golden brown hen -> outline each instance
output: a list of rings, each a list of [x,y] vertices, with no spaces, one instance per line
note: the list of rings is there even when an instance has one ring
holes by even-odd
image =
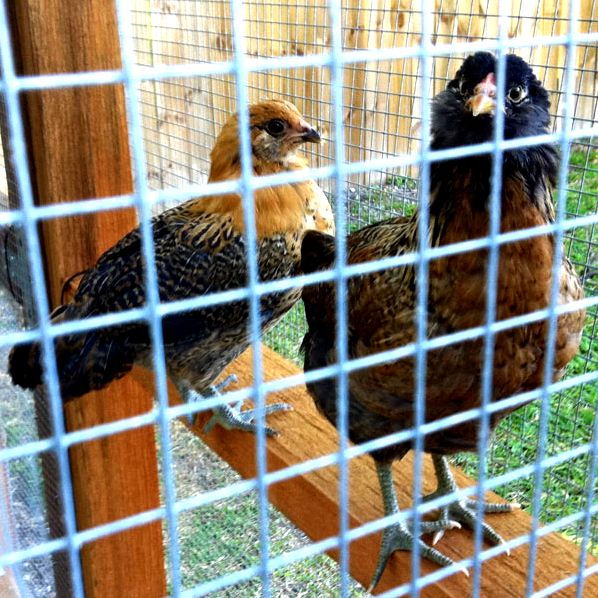
[[[160,301],[166,302],[242,287],[247,284],[246,244],[241,197],[232,193],[191,200],[157,216],[152,221]],[[226,365],[246,349],[249,343],[247,301],[238,301],[167,316],[163,320],[163,335],[168,374],[187,400],[212,394],[218,390],[210,386]],[[301,240],[305,231],[312,229],[332,233],[334,228],[332,212],[325,195],[312,179],[300,182],[255,190],[254,198],[260,280],[267,281],[299,274]],[[148,328],[145,324],[132,323],[58,338],[55,345],[62,397],[65,401],[103,387],[128,372],[135,363],[152,367],[152,354]],[[95,266],[86,272],[73,301],[54,310],[53,322],[79,319],[141,306],[145,301],[140,229],[136,229],[101,256]],[[249,110],[253,168],[256,176],[306,169],[307,163],[295,152],[304,142],[320,142],[319,132],[306,122],[293,104],[284,101],[270,100],[251,106]],[[234,114],[223,127],[211,155],[210,183],[241,178],[238,117]],[[32,389],[43,382],[39,344],[33,343],[14,347],[9,358],[9,370],[13,383]],[[260,313],[263,331],[272,327],[299,298],[300,288],[262,296]],[[211,422],[247,430],[255,430],[253,410],[242,411],[223,404]]]
[[[412,343],[416,338],[416,267],[408,266],[352,278],[348,281],[349,357],[359,358]],[[439,247],[488,235],[491,156],[484,155],[431,163],[429,244]],[[491,54],[481,52],[467,58],[446,89],[434,99],[432,114],[432,148],[437,150],[491,140],[496,101],[495,60]],[[409,358],[353,372],[349,380],[349,435],[353,442],[360,443],[412,427],[414,419],[415,358]],[[427,313],[427,338],[434,338],[485,324],[487,250],[477,250],[430,261]],[[514,231],[553,222],[554,216],[551,195],[558,169],[558,156],[551,145],[519,148],[504,153],[500,232]],[[548,307],[554,246],[553,236],[543,235],[500,246],[495,318],[499,321]],[[484,340],[480,338],[428,351],[425,384],[425,421],[432,421],[480,406]],[[545,351],[546,322],[533,322],[495,334],[492,401],[541,386]],[[527,64],[514,54],[506,57],[505,139],[545,133],[549,124],[548,95]],[[371,225],[349,235],[347,242],[348,263],[354,264],[417,251],[419,212],[410,217],[397,218]],[[330,283],[304,287],[303,296],[309,328],[303,342],[306,371],[335,363],[335,295]],[[434,496],[444,495],[457,489],[445,455],[477,449],[479,421],[470,421],[424,436],[424,450],[432,454],[439,486]],[[559,317],[553,377],[559,378],[579,347],[585,312],[579,311]],[[387,515],[398,512],[390,465],[409,451],[409,441],[373,451]],[[303,270],[307,272],[329,268],[334,262],[334,238],[311,232],[304,237],[302,255]],[[422,523],[422,533],[436,533],[436,540],[447,528],[475,524],[474,502],[461,500],[441,509],[438,521]],[[399,523],[386,529],[372,585],[376,585],[393,550],[409,550],[415,541],[407,526]],[[320,410],[335,424],[337,416],[336,384],[329,379],[307,384]],[[559,304],[582,298],[581,284],[568,259],[562,259]],[[452,562],[446,556],[417,539],[423,555],[444,566]],[[495,544],[503,540],[489,525],[483,524],[484,537]],[[510,510],[514,505],[484,505],[486,512]],[[492,428],[509,412],[503,411],[491,416]]]

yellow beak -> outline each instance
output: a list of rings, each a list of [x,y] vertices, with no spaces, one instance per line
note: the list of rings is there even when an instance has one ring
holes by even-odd
[[[477,116],[481,114],[494,114],[496,106],[496,102],[495,99],[485,94],[481,93],[477,94],[468,100],[468,104],[473,116]]]
[[[466,102],[466,106],[471,110],[473,116],[477,116],[481,114],[494,114],[496,109],[496,86],[494,73],[489,73],[485,79],[474,88],[474,95]]]

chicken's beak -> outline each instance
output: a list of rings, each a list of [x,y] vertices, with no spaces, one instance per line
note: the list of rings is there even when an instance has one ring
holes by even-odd
[[[300,137],[303,142],[307,142],[318,143],[321,141],[321,137],[318,131],[304,120],[300,120],[298,129]]]
[[[474,95],[467,101],[466,105],[471,111],[474,117],[483,114],[494,114],[496,107],[496,85],[494,72],[487,75],[485,79],[474,88]]]

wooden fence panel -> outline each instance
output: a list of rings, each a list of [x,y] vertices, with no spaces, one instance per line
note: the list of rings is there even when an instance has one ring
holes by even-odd
[[[417,151],[421,109],[421,75],[418,59],[355,63],[346,67],[344,82],[346,159],[352,161]],[[155,110],[145,114],[149,144],[163,152],[162,156],[148,156],[151,172],[164,186],[179,185],[185,180],[198,180],[198,170],[207,170],[210,147],[226,115],[235,109],[235,84],[232,76],[214,76],[201,83],[200,93],[189,93],[189,84],[161,82],[153,85]],[[189,61],[224,61],[233,59],[232,28],[228,1],[218,0],[199,3],[137,0],[137,4],[150,6],[151,10],[135,12],[138,20],[151,19],[152,26],[146,29],[158,60],[173,63]],[[250,56],[275,57],[324,53],[330,49],[331,40],[326,6],[315,0],[277,4],[251,0],[245,4],[247,51]],[[352,0],[343,6],[343,42],[346,49],[367,49],[411,46],[419,43],[421,30],[420,0]],[[251,73],[248,80],[250,101],[277,96],[293,100],[306,116],[318,123],[326,138],[331,134],[331,94],[329,69],[320,67],[306,67],[295,71]],[[498,34],[498,0],[437,0],[433,24],[433,42],[441,44],[459,41],[495,38]],[[512,1],[507,35],[533,39],[539,36],[565,34],[568,30],[568,4],[554,0],[540,2]],[[596,122],[597,116],[596,87],[596,47],[587,45],[577,49],[575,91],[580,96],[575,104],[577,124]],[[553,105],[557,114],[562,114],[563,106],[561,91],[566,51],[563,46],[516,50],[534,65],[539,76],[553,95]],[[462,54],[436,58],[433,63],[433,92],[437,93],[458,68]],[[595,31],[598,26],[597,8],[592,0],[582,0],[579,27],[581,31]],[[316,166],[330,163],[333,148],[330,143],[319,148],[310,161]],[[371,174],[357,178],[363,182],[376,180]]]

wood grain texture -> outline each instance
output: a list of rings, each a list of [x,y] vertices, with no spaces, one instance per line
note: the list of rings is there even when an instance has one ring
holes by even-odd
[[[69,452],[79,528],[84,529],[113,521],[159,506],[159,483],[156,456],[156,440],[153,426],[147,426],[74,446]],[[83,546],[81,555],[84,572],[86,597],[158,597],[166,594],[161,523],[158,521],[103,538]],[[85,429],[92,424],[106,423],[148,412],[152,407],[153,398],[129,376],[115,382],[105,391],[91,393],[66,405],[65,412],[68,430]]]
[[[29,92],[24,97],[24,116],[28,137],[30,166],[36,202],[41,205],[127,194],[133,189],[123,88],[119,85],[103,86]],[[12,24],[16,61],[22,74],[67,73],[121,68],[114,1],[84,0],[26,0],[12,5]],[[78,525],[81,530],[160,505],[156,447],[153,428],[145,428],[77,446],[70,452]],[[82,561],[86,596],[163,596],[166,592],[161,525],[157,522],[97,541],[82,548]],[[121,210],[43,222],[42,231],[47,286],[52,306],[59,302],[63,282],[71,275],[92,265],[102,253],[136,225],[133,210]],[[152,407],[151,397],[128,379],[114,384],[104,391],[87,396],[67,406],[67,430],[73,431],[145,412]]]
[[[267,422],[281,433],[267,443],[268,471],[276,471],[307,460],[332,453],[338,448],[336,431],[316,410],[303,385],[268,396],[268,402],[284,401],[291,404],[295,410],[269,417]],[[339,503],[338,468],[331,466],[270,486],[269,497],[271,502],[312,539],[319,540],[335,535],[338,530]],[[354,528],[383,516],[382,504],[372,459],[366,455],[350,461],[350,527]],[[210,412],[201,414],[193,432],[243,476],[247,478],[256,476],[255,437],[240,431],[226,431],[218,426],[206,436],[201,429],[209,417]],[[527,573],[528,547],[524,546],[513,551],[512,556],[502,555],[483,564],[482,596],[520,597],[524,594]],[[540,590],[576,572],[579,555],[579,548],[557,533],[540,539],[535,590]],[[367,587],[373,574],[382,534],[373,534],[352,543],[350,553],[350,572],[355,579]],[[423,590],[422,595],[431,598],[442,597],[461,598],[472,594],[472,581],[462,574],[457,574]],[[488,515],[487,520],[508,540],[529,532],[531,523],[530,516],[522,511],[506,515]],[[473,535],[468,530],[454,530],[447,532],[437,547],[454,560],[473,555]],[[402,552],[394,554],[375,593],[388,590],[409,580],[410,554]],[[408,507],[411,503],[412,473],[413,461],[410,453],[404,460],[395,464],[394,473],[400,507]],[[266,380],[283,378],[298,373],[298,367],[264,346],[264,368]],[[236,373],[239,381],[229,389],[246,387],[252,380],[251,354],[248,350],[222,374]],[[426,455],[423,482],[424,492],[431,492],[435,487],[431,460]],[[598,597],[598,575],[587,579],[584,595]],[[152,387],[151,374],[137,367],[132,375],[148,388]],[[474,481],[453,467],[457,481],[461,487],[473,485]],[[424,560],[421,565],[423,574],[436,570],[436,566]],[[180,400],[172,384],[169,388],[171,402],[177,404]],[[574,587],[557,595],[564,596],[574,595]],[[487,493],[487,500],[502,500],[492,493]],[[587,567],[597,561],[590,558]]]
[[[28,125],[30,161],[36,202],[41,205],[131,193],[132,182],[123,87],[119,85],[100,86],[27,92],[25,96],[25,116]],[[114,3],[70,0],[28,0],[14,5],[15,45],[22,74],[70,73],[121,68]],[[133,210],[103,212],[97,215],[72,217],[44,223],[42,229],[46,261],[48,265],[48,286],[53,304],[58,303],[64,278],[91,265],[102,252],[135,226],[135,219]]]

